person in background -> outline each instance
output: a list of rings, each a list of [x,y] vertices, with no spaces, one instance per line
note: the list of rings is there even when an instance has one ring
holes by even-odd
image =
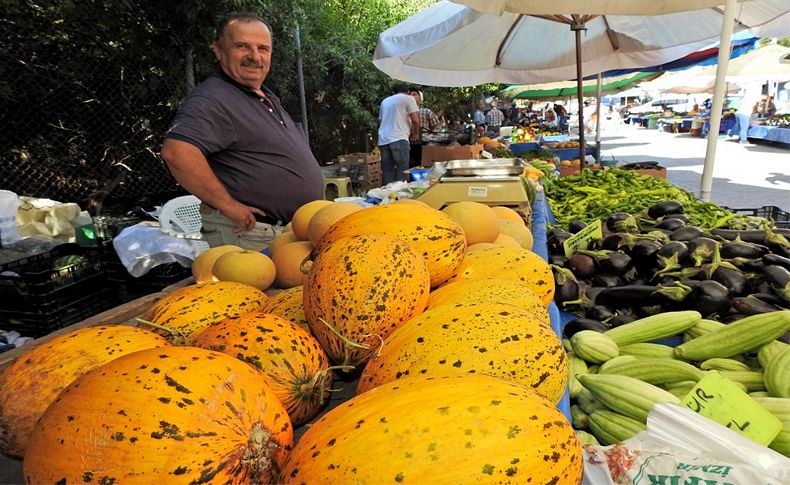
[[[484,124],[486,119],[485,104],[483,100],[480,100],[476,109],[473,115],[473,122],[476,126],[480,124]]]
[[[700,109],[698,104],[694,104],[691,111],[688,114],[693,116],[698,114],[700,113]]]
[[[270,28],[262,18],[252,13],[233,13],[222,19],[217,27],[211,47],[218,62],[218,69],[190,92],[181,105],[166,134],[160,154],[176,181],[201,200],[202,232],[205,240],[212,246],[231,244],[258,251],[269,244],[300,206],[310,201],[323,198],[323,176],[319,165],[311,151],[303,132],[293,121],[272,91],[263,85],[271,66],[272,36]]]
[[[485,120],[488,130],[496,134],[498,137],[499,129],[503,124],[505,119],[504,113],[498,109],[496,101],[492,101],[491,105],[492,107],[486,115]]]
[[[421,165],[422,151],[422,145],[426,142],[424,135],[431,133],[439,133],[441,126],[440,120],[433,111],[426,107],[422,106],[423,100],[423,94],[417,87],[409,87],[409,95],[413,97],[418,106],[418,112],[420,136],[416,143],[412,142],[410,148],[410,155],[409,168]]]
[[[419,130],[420,126],[417,103],[414,98],[408,94],[408,86],[398,83],[393,86],[392,94],[381,102],[379,117],[378,144],[381,154],[382,181],[384,185],[397,180],[406,181],[408,176],[405,172],[409,169],[410,155],[410,142],[419,143]]]
[[[752,117],[757,114],[759,107],[759,103],[761,96],[761,90],[762,86],[756,84],[747,86],[743,97],[738,108],[735,113],[736,123],[730,133],[731,135],[737,128],[737,132],[739,139],[739,143],[744,144],[748,143],[748,130],[751,124]]]
[[[776,114],[777,109],[775,104],[773,100],[773,96],[767,96],[764,100],[762,108],[761,115],[765,117],[770,117]]]
[[[568,133],[568,114],[563,105],[555,103],[553,107],[555,113],[557,118],[557,124],[561,133]]]

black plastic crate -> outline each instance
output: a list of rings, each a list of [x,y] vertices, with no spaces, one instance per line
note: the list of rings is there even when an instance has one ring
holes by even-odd
[[[111,245],[105,245],[103,255],[104,267],[110,284],[117,293],[120,304],[149,294],[158,292],[171,285],[191,276],[191,269],[183,267],[177,263],[162,264],[150,269],[146,274],[139,277],[135,277],[129,274]]]
[[[38,313],[47,313],[52,306],[60,307],[68,305],[72,302],[107,287],[107,281],[100,252],[73,244],[62,244],[45,254],[36,255],[19,264],[7,264],[0,276],[0,312],[10,311]],[[68,265],[59,264],[59,258],[78,256]]]
[[[772,220],[777,227],[782,228],[790,228],[790,212],[783,210],[776,206],[765,206],[758,208],[725,208],[735,213],[749,216],[760,217]]]
[[[72,301],[65,305],[59,305],[55,303],[46,303],[34,308],[30,308],[26,311],[20,310],[0,310],[0,327],[6,330],[16,330],[22,335],[37,338],[72,324],[79,322],[117,305],[117,295],[105,284],[103,290],[90,294],[85,294],[80,298]]]

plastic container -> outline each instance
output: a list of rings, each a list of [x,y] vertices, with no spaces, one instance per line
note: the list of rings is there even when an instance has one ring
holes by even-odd
[[[776,206],[764,206],[759,208],[735,208],[737,209],[727,208],[727,209],[734,213],[764,218],[773,220],[777,228],[790,228],[790,212],[783,210]]]

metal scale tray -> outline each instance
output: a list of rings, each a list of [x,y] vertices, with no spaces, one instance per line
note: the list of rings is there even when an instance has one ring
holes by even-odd
[[[467,180],[471,177],[482,179],[489,179],[494,178],[499,179],[505,177],[509,178],[521,175],[526,165],[522,159],[518,158],[497,158],[493,159],[477,159],[455,160],[442,163],[447,172],[441,178],[442,181],[461,180]]]

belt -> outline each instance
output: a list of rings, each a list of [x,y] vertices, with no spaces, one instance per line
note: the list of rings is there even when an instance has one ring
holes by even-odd
[[[283,222],[270,215],[266,215],[254,214],[256,222],[267,224],[274,226],[282,226]],[[201,213],[209,215],[215,211],[219,212],[218,210],[209,205],[205,203],[201,203],[200,209]]]

